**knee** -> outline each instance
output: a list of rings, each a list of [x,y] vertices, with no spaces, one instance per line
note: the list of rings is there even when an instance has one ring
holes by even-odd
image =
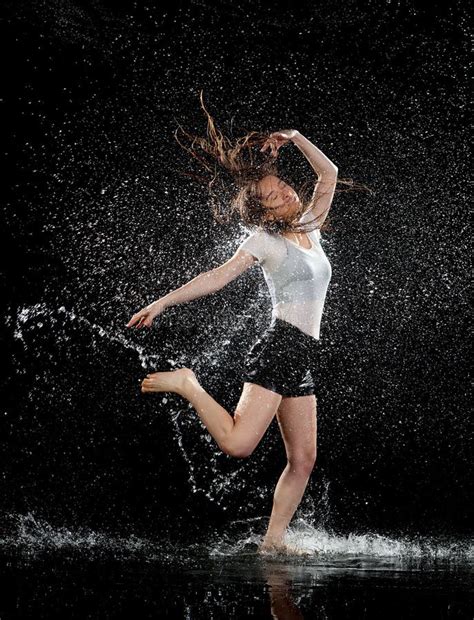
[[[220,447],[224,453],[235,458],[239,458],[241,459],[249,457],[253,452],[254,448],[249,446],[232,444],[231,441]]]
[[[292,472],[307,476],[309,476],[313,470],[315,466],[316,460],[316,452],[309,452],[294,456],[288,459],[288,464]]]

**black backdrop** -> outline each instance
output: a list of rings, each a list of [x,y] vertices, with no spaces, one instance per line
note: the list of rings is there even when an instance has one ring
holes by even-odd
[[[199,528],[224,526],[229,520],[259,517],[270,513],[273,488],[286,461],[275,420],[251,458],[240,461],[219,453],[193,411],[177,395],[140,395],[139,382],[148,371],[190,365],[211,395],[232,410],[242,389],[239,377],[246,351],[269,320],[270,304],[262,274],[255,268],[214,295],[169,310],[151,330],[132,332],[124,327],[132,314],[152,300],[229,258],[245,233],[239,224],[221,226],[212,220],[205,191],[181,174],[194,166],[172,137],[178,123],[203,135],[207,124],[199,106],[199,90],[221,129],[236,136],[250,129],[273,130],[295,126],[338,164],[340,176],[368,184],[375,193],[339,193],[332,206],[332,228],[321,241],[334,270],[321,327],[318,402],[318,460],[299,513],[307,522],[339,531],[387,531],[408,534],[462,535],[471,531],[473,498],[469,411],[467,259],[468,255],[466,104],[466,17],[460,3],[378,2],[271,3],[204,1],[162,3],[71,1],[4,2],[1,21],[4,62],[2,107],[6,130],[2,148],[2,355],[6,366],[1,378],[2,519],[6,525],[38,519],[48,524],[183,537]],[[296,147],[281,149],[281,173],[297,184],[314,174]]]

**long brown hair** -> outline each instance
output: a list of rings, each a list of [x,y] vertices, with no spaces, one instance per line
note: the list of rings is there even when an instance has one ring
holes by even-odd
[[[291,220],[267,220],[268,208],[262,205],[258,191],[258,182],[268,175],[279,176],[275,158],[268,152],[263,154],[260,149],[269,137],[268,133],[250,131],[233,142],[216,127],[213,119],[205,107],[201,90],[200,95],[201,106],[207,117],[207,139],[202,137],[190,134],[178,124],[180,130],[191,143],[189,147],[182,144],[177,136],[178,128],[174,134],[177,142],[206,169],[210,176],[206,177],[189,172],[181,173],[207,185],[211,200],[211,209],[216,220],[220,223],[228,223],[235,216],[246,225],[259,227],[270,233],[278,233],[286,231],[307,232],[319,228],[323,231],[330,228],[329,215],[320,228],[318,222],[327,211],[304,223],[298,222],[302,215],[314,207],[318,199],[314,195],[308,198],[305,193],[311,183],[314,187],[314,179],[307,180],[297,191],[302,206]],[[335,193],[350,191],[373,191],[364,185],[356,183],[351,179],[337,179],[336,184],[348,185],[348,189],[335,188]],[[201,148],[202,153],[197,152],[195,145]],[[256,152],[252,151],[252,147],[259,147]],[[210,156],[210,162],[204,155]]]

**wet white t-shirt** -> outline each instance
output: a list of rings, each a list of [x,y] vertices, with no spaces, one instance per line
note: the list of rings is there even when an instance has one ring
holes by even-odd
[[[254,232],[242,242],[238,249],[244,250],[257,258],[263,272],[272,300],[272,316],[287,321],[318,340],[320,339],[320,326],[326,295],[332,272],[330,263],[320,244],[321,233],[319,229],[306,233],[312,244],[311,250],[305,248],[279,234],[271,234],[261,230]],[[311,214],[306,213],[300,218],[300,222],[305,222],[314,218]]]

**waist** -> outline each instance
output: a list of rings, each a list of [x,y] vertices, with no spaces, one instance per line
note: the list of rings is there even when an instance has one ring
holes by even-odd
[[[307,300],[299,303],[278,303],[273,305],[272,316],[286,321],[297,327],[302,332],[316,339],[319,339],[320,326],[323,314],[324,304],[324,300]]]
[[[311,345],[319,340],[317,337],[306,332],[301,329],[296,325],[273,314],[272,315],[272,319],[267,331],[277,332],[282,331],[306,345]]]

